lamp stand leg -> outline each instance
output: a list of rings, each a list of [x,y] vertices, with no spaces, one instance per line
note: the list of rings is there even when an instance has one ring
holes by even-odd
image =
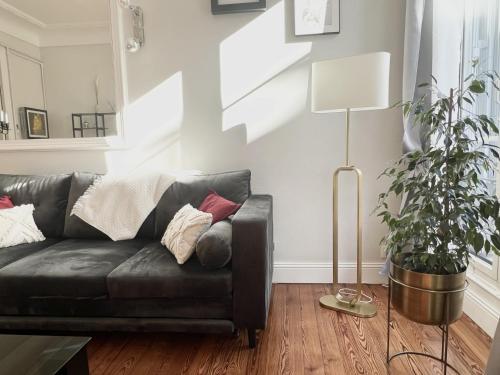
[[[347,313],[353,315],[364,318],[376,316],[377,310],[374,304],[362,300],[362,214],[363,210],[362,201],[362,171],[353,166],[344,166],[337,169],[334,174],[333,181],[333,290],[331,295],[323,296],[320,300],[320,305],[325,308]],[[354,172],[357,176],[357,281],[356,290],[344,288],[338,290],[338,241],[339,237],[338,232],[339,221],[338,218],[339,214],[338,210],[339,180],[339,176],[341,172]]]

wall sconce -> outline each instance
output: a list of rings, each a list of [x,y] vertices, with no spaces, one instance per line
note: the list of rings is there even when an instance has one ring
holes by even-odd
[[[133,27],[133,36],[127,39],[126,43],[126,47],[129,52],[134,53],[138,51],[145,43],[145,41],[143,11],[141,7],[133,5],[131,5],[129,0],[118,0],[119,4],[125,9],[131,10],[132,23]]]

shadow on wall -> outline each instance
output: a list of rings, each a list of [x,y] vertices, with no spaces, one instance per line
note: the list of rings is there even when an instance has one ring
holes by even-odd
[[[226,131],[240,125],[246,125],[247,144],[256,140],[287,123],[303,111],[307,101],[309,85],[309,69],[307,65],[293,67],[299,62],[304,60],[311,53],[312,42],[303,42],[291,43],[287,42],[288,29],[286,19],[285,1],[281,0],[264,13],[221,42],[219,47],[221,100],[223,112],[222,119],[222,130]]]

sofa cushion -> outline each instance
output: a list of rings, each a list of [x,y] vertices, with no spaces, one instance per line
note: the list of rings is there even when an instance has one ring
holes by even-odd
[[[0,196],[0,209],[6,209],[13,208],[14,206],[9,196],[5,195],[4,196]]]
[[[148,245],[110,273],[107,278],[108,291],[111,298],[209,298],[230,296],[232,292],[232,276],[231,271],[228,267],[215,270],[208,270],[202,267],[198,259],[193,257],[183,265],[177,264],[175,257],[158,242]]]
[[[0,175],[0,195],[9,195],[14,205],[33,204],[35,208],[34,215],[35,223],[45,236],[55,238],[62,236],[64,228],[64,220],[71,180],[71,175],[24,176],[20,175]]]
[[[230,262],[232,255],[232,224],[227,220],[212,225],[210,229],[199,238],[196,245],[196,254],[201,264],[208,269],[217,269],[225,266]]]
[[[105,234],[87,223],[75,215],[70,215],[74,205],[80,196],[83,195],[96,178],[100,176],[99,174],[79,172],[75,172],[72,176],[70,189],[68,199],[68,203],[65,216],[64,236],[68,238],[95,239],[110,239]],[[153,209],[142,225],[138,233],[137,238],[145,238],[152,239],[154,235],[154,222],[155,214]]]
[[[190,203],[194,207],[199,207],[211,190],[216,191],[221,196],[234,202],[242,204],[250,195],[250,181],[251,175],[250,170],[244,170],[240,171],[213,174],[184,176],[179,176],[176,182],[169,187],[158,204],[156,209],[155,226],[155,238],[160,239],[165,231],[169,223],[177,211],[186,204]]]
[[[212,214],[206,213],[198,210],[187,204],[179,210],[169,224],[165,233],[161,240],[161,244],[165,246],[175,257],[179,264],[184,264],[194,253],[197,241],[200,236],[209,229],[212,221]]]
[[[33,217],[34,206],[33,204],[14,206],[13,208],[0,210],[0,249],[26,243],[31,243],[44,241],[46,239],[41,231],[37,227]]]
[[[46,239],[45,241],[33,243],[28,243],[4,248],[0,250],[0,269],[9,264],[27,256],[44,249],[56,243],[61,240],[53,239]]]
[[[234,214],[242,205],[226,199],[222,197],[214,191],[211,191],[204,200],[198,209],[207,213],[211,213],[213,217],[212,224],[214,224],[223,220]]]
[[[21,297],[25,296],[36,297],[103,297],[107,296],[106,281],[106,276],[114,269],[134,254],[144,246],[144,240],[117,241],[79,240],[74,239],[62,241],[41,251],[35,253],[10,264],[0,270],[0,296]]]

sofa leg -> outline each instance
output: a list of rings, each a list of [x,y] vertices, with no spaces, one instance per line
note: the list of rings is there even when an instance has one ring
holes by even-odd
[[[249,329],[251,328],[247,329],[248,335],[248,339],[249,347],[252,349],[256,347],[256,329]]]

